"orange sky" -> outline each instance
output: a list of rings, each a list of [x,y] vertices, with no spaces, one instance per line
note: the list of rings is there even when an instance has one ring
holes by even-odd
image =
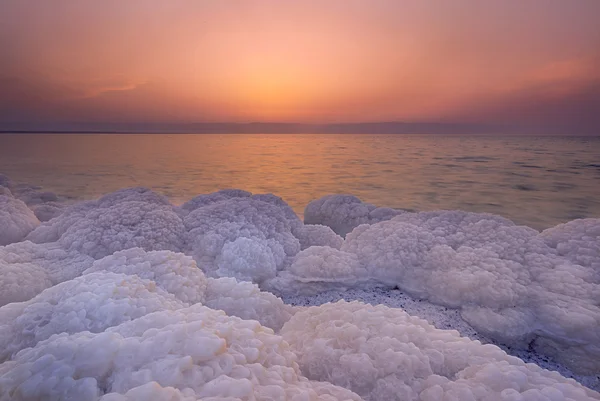
[[[362,122],[367,121],[459,121],[532,123],[582,121],[595,125],[600,105],[600,0],[362,0],[316,1],[275,0],[270,1],[132,0],[3,0],[0,7],[0,122],[30,121],[183,122],[226,121]]]

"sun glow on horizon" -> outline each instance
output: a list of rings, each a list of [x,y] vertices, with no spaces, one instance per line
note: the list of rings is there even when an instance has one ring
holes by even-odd
[[[168,3],[153,1],[142,6],[131,3],[78,3],[61,0],[32,7],[24,2],[0,3],[0,78],[3,88],[0,101],[7,111],[0,120],[149,122],[259,121],[316,123],[382,121],[529,121],[531,115],[560,115],[560,120],[581,121],[581,111],[600,96],[600,30],[593,15],[600,15],[600,3],[580,1],[540,8],[534,4],[462,0],[464,8],[443,1],[425,2],[375,0],[367,3],[331,0],[326,2],[276,2],[272,1],[203,3],[180,0]]]

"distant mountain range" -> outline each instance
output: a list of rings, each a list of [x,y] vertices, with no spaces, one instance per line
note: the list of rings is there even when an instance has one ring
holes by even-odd
[[[241,133],[264,134],[292,134],[307,133],[330,134],[465,134],[471,135],[500,134],[568,134],[559,130],[552,132],[535,130],[502,125],[460,123],[392,122],[344,123],[322,124],[284,123],[259,122],[253,123],[190,123],[184,124],[150,123],[31,123],[6,123],[0,126],[0,132],[9,133],[133,133],[191,133],[206,134],[210,133],[221,134]]]

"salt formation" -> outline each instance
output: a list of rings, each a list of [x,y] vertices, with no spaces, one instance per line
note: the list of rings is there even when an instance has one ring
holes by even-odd
[[[236,316],[246,320],[257,320],[264,326],[272,329],[277,332],[280,330],[284,323],[288,321],[296,310],[294,307],[284,304],[282,300],[269,292],[261,291],[257,285],[247,282],[239,282],[233,278],[220,278],[218,279],[208,278],[207,285],[206,299],[204,305],[213,309],[222,310],[231,316]]]
[[[360,263],[356,255],[326,246],[312,246],[297,254],[291,266],[279,273],[277,277],[265,283],[264,288],[277,294],[296,295],[314,295],[333,288],[340,290],[364,286],[369,280],[369,273]]]
[[[29,206],[40,222],[45,222],[50,220],[55,217],[59,216],[64,210],[66,206],[64,204],[57,202],[47,202],[42,204]]]
[[[557,255],[555,250],[547,246],[535,230],[517,226],[499,217],[462,212],[438,212],[434,213],[403,214],[389,221],[359,227],[349,234],[341,250],[355,254],[374,279],[388,286],[396,286],[414,296],[447,306],[461,308],[463,318],[481,333],[497,341],[517,347],[533,347],[559,360],[578,372],[588,374],[600,371],[600,307],[600,279],[592,269],[579,265]]]
[[[305,224],[321,224],[332,228],[334,232],[344,237],[356,227],[362,224],[370,224],[390,219],[395,216],[403,212],[389,208],[379,208],[373,205],[363,202],[357,197],[350,195],[327,195],[319,199],[310,202],[306,207],[304,213],[304,220]]]
[[[136,275],[142,278],[151,280],[164,290],[173,295],[182,302],[189,305],[204,301],[207,284],[206,278],[191,257],[178,253],[167,251],[153,251],[147,252],[140,248],[133,248],[116,252],[112,255],[94,262],[92,266],[83,273],[86,274],[96,272],[109,272]]]
[[[494,215],[452,211],[414,213],[375,207],[346,194],[327,196],[307,205],[305,225],[280,197],[231,189],[197,197],[177,208],[163,196],[143,188],[124,189],[99,198],[66,206],[38,188],[19,186],[0,175],[0,241],[0,279],[0,400],[57,399],[126,400],[171,397],[178,399],[293,399],[359,399],[352,389],[366,399],[550,399],[600,399],[598,395],[561,376],[524,363],[493,346],[483,346],[452,332],[438,330],[398,309],[342,303],[304,310],[284,304],[276,295],[317,297],[321,291],[376,288],[384,292],[396,287],[412,297],[456,309],[449,315],[499,344],[539,352],[582,374],[600,374],[600,219],[578,220],[540,232]],[[16,198],[15,192],[28,199],[29,205]]]
[[[197,208],[184,217],[185,226],[189,230],[188,241],[191,253],[202,269],[211,276],[216,277],[227,275],[246,280],[252,280],[258,283],[275,275],[277,270],[283,269],[293,256],[300,251],[300,242],[293,234],[289,218],[281,207],[272,203],[250,198],[232,198]]]
[[[27,185],[17,185],[12,187],[13,194],[20,199],[29,206],[38,205],[50,202],[57,202],[58,198],[56,194],[52,192],[46,191],[41,191],[40,187],[31,186]]]
[[[136,247],[140,247],[146,250],[164,250],[181,251],[185,244],[185,229],[182,221],[165,198],[146,189],[140,188],[131,188],[107,195],[95,201],[85,202],[70,208],[56,218],[44,223],[26,238],[37,243],[42,243],[58,241],[66,249],[75,250],[98,259],[120,250]]]
[[[52,286],[52,282],[48,276],[47,272],[42,268],[33,264],[18,265],[16,264],[6,264],[0,261],[0,306],[8,304],[12,302],[18,302],[27,300],[33,297],[48,287]]]
[[[556,249],[559,255],[563,256],[575,263],[600,271],[600,219],[589,218],[576,220],[547,229],[541,233],[541,238],[550,246]]]
[[[251,196],[251,193],[243,190],[235,189],[225,189],[212,193],[199,195],[193,198],[189,201],[180,206],[181,214],[186,215],[190,212],[202,207],[215,203],[234,198],[247,198]]]
[[[0,246],[5,245],[23,240],[30,232],[40,224],[39,220],[23,201],[13,197],[10,190],[3,190],[0,194]]]
[[[193,399],[221,399],[240,400],[263,399],[304,399],[329,401],[340,400],[361,400],[358,396],[348,390],[326,383],[309,381],[300,374],[294,353],[290,351],[288,344],[270,330],[251,320],[242,320],[197,304],[188,308],[151,313],[134,320],[112,327],[101,333],[81,332],[74,334],[62,333],[40,342],[34,347],[19,352],[12,360],[0,365],[0,399],[23,400],[55,400],[76,399],[80,401],[95,400],[108,394],[104,399],[139,399],[151,388],[162,394],[184,395]]]
[[[292,315],[294,308],[284,304],[280,299],[267,292],[260,291],[257,285],[247,282],[239,282],[232,278],[223,278],[219,279],[207,278],[192,258],[183,254],[166,251],[153,251],[147,252],[140,248],[134,248],[117,252],[95,262],[92,267],[86,270],[83,274],[98,272],[111,272],[138,276],[144,279],[152,280],[158,287],[172,295],[186,306],[192,304],[201,303],[214,309],[224,310],[228,315],[249,319],[257,320],[263,325],[278,331],[282,326]]]
[[[64,281],[74,278],[82,274],[84,270],[92,266],[94,259],[88,256],[75,251],[68,251],[63,248],[57,243],[37,244],[27,241],[23,241],[0,248],[0,265],[15,265],[19,268],[24,268],[28,265],[34,265],[43,269],[47,274],[54,285]]]
[[[77,252],[67,251],[55,243],[45,244],[35,244],[29,241],[23,241],[0,248],[0,300],[0,306],[13,302],[25,301],[33,297],[46,288],[59,283],[79,276],[84,270],[92,265],[93,259]]]
[[[47,191],[43,191],[41,187],[24,184],[14,184],[7,176],[0,174],[0,194],[11,195],[15,198],[24,202],[34,213],[38,220],[42,222],[47,221],[54,217],[58,216],[63,210],[65,205],[61,202],[59,198],[55,193]]]
[[[313,246],[327,246],[336,249],[340,249],[343,243],[344,239],[333,231],[330,227],[318,224],[305,224],[298,228],[295,234],[300,241],[301,249],[303,250]]]
[[[129,275],[102,272],[86,275],[57,285],[46,290],[27,302],[10,304],[0,309],[0,361],[5,361],[23,349],[34,346],[41,341],[50,338],[53,334],[66,333],[78,333],[83,331],[102,332],[108,328],[155,311],[180,309],[185,306],[173,296],[160,288],[152,281]]]
[[[599,400],[600,395],[557,373],[544,370],[533,364],[526,364],[519,359],[508,355],[497,347],[460,337],[456,331],[438,330],[420,318],[410,316],[401,310],[380,306],[375,307],[356,302],[341,302],[312,307],[298,313],[282,328],[282,336],[297,354],[301,370],[309,379],[325,381],[347,388],[372,401],[415,400],[427,401],[454,400]]]

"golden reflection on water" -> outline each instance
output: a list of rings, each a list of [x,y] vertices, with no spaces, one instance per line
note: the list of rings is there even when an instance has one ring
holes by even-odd
[[[181,203],[196,195],[226,188],[240,188],[256,193],[272,192],[285,199],[300,216],[308,202],[329,193],[350,193],[376,205],[419,210],[454,209],[496,213],[536,228],[542,228],[579,217],[600,217],[600,165],[597,158],[600,153],[600,138],[481,137],[378,135],[143,135],[14,134],[0,136],[0,171],[17,181],[38,185],[62,195],[80,199],[90,199],[126,186],[147,186],[170,197],[174,203]]]

